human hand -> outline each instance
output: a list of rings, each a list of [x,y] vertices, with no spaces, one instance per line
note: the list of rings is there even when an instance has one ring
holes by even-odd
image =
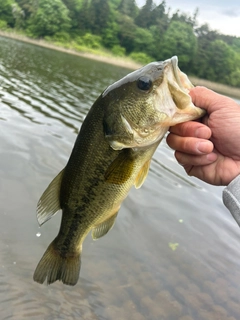
[[[184,168],[188,175],[196,177],[212,185],[228,185],[236,176],[240,174],[240,106],[232,99],[214,92],[204,87],[194,87],[190,92],[193,103],[197,106],[207,110],[207,114],[201,120],[202,122],[191,121],[175,125],[169,129],[170,132],[167,138],[167,142],[170,147],[175,150],[175,156],[177,160]]]

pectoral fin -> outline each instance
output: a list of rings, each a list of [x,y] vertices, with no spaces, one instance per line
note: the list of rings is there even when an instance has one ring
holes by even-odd
[[[96,240],[101,237],[108,233],[108,232],[113,226],[115,222],[118,212],[117,212],[114,214],[109,218],[92,229],[92,237],[95,241]]]
[[[148,174],[150,166],[151,160],[148,160],[143,166],[139,172],[136,179],[134,184],[136,189],[140,188],[144,182]]]
[[[134,159],[130,157],[129,153],[127,149],[126,149],[119,153],[119,154],[117,158],[111,163],[107,170],[105,174],[105,178],[108,183],[119,184],[121,184],[127,181],[131,176],[133,171],[134,165]]]
[[[50,219],[53,215],[57,213],[57,211],[61,209],[60,204],[60,190],[62,178],[64,170],[62,170],[53,180],[49,185],[42,195],[37,205],[37,217],[39,225],[41,225]]]

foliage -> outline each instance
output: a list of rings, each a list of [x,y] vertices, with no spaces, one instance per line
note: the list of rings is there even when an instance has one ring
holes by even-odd
[[[192,16],[185,13],[181,12],[178,10],[174,13],[171,19],[171,21],[178,21],[183,22],[188,24],[193,28],[197,26],[197,18],[199,11],[197,8]]]
[[[191,26],[184,22],[178,21],[172,21],[169,26],[163,37],[163,41],[161,53],[161,59],[165,59],[170,57],[174,55],[177,55],[179,59],[179,65],[185,72],[189,72],[192,60],[197,50],[197,39],[195,35]]]
[[[229,85],[236,87],[240,87],[240,68],[238,68],[235,70],[230,74]]]
[[[19,7],[20,7],[24,14],[24,18],[25,20],[29,19],[32,14],[36,13],[36,12],[38,8],[38,0],[15,0]]]
[[[113,54],[117,56],[124,57],[126,53],[126,52],[125,48],[124,48],[119,45],[114,45],[111,50]]]
[[[55,41],[62,43],[65,43],[71,40],[69,33],[62,31],[63,32],[59,32],[55,33],[52,39]]]
[[[82,39],[82,43],[81,44],[85,46],[93,49],[97,49],[101,48],[101,37],[99,36],[88,33],[87,33],[80,39]]]
[[[14,17],[12,13],[12,4],[13,6],[15,4],[14,0],[0,0],[0,20],[5,21],[9,27],[14,27]]]
[[[3,30],[4,31],[8,29],[8,26],[6,21],[2,20],[0,20],[0,30]]]
[[[68,10],[61,0],[39,0],[37,12],[30,16],[28,30],[31,35],[35,37],[51,36],[57,33],[57,32],[66,31],[69,29],[70,25],[69,11]]]
[[[126,48],[126,52],[129,53],[133,51],[134,49],[135,32],[137,27],[134,23],[133,19],[131,17],[124,15],[120,15],[117,20],[119,27],[118,37],[119,43],[121,46]]]
[[[210,67],[209,62],[209,57],[211,53],[211,44],[219,37],[217,32],[213,31],[210,30],[208,25],[204,24],[195,30],[197,36],[198,42],[198,46],[196,54],[194,58],[192,70],[192,72],[201,78],[206,78],[206,70]]]
[[[209,55],[208,59],[209,63],[208,67],[206,70],[206,74],[205,78],[210,79],[214,81],[228,84],[232,84],[231,83],[230,75],[235,71],[236,67],[235,62],[235,54],[233,50],[226,43],[221,40],[214,40],[216,41],[212,42],[209,48]]]
[[[91,0],[88,12],[89,22],[89,26],[92,33],[97,34],[101,34],[102,31],[106,28],[110,10],[108,0]]]
[[[178,10],[172,14],[165,0],[156,6],[154,0],[145,0],[145,4],[140,8],[136,4],[135,0],[0,0],[0,30],[15,28],[31,37],[43,38],[68,48],[74,48],[75,50],[97,52],[105,48],[117,56],[129,55],[132,59],[143,64],[147,63],[153,60],[163,60],[174,55],[178,55],[180,68],[186,72],[202,78],[235,86],[240,86],[240,38],[220,34],[210,28],[207,24],[199,25],[197,20],[198,14],[198,9],[191,15],[185,13]]]
[[[20,29],[24,27],[24,22],[25,14],[23,10],[17,3],[13,4],[12,5],[12,14],[15,20],[15,27],[16,29]]]
[[[155,42],[154,38],[152,34],[148,29],[141,28],[137,27],[134,34],[134,52],[141,52],[145,53],[150,56],[154,50]]]
[[[76,30],[78,26],[79,20],[79,13],[82,6],[82,0],[62,0],[63,4],[65,5],[69,12],[69,17],[71,21],[71,28],[72,30]]]
[[[103,30],[102,35],[102,39],[103,45],[107,48],[111,48],[117,45],[120,45],[118,40],[119,26],[115,21],[109,21],[105,29]]]
[[[119,12],[121,12],[121,14],[126,15],[134,19],[137,15],[139,10],[135,2],[135,0],[121,0],[121,1],[117,9],[118,9]]]
[[[146,0],[146,4],[142,7],[138,15],[135,20],[136,23],[139,27],[146,28],[150,27],[152,24],[152,18],[153,12],[155,5],[153,1],[154,0]]]
[[[146,64],[151,62],[152,60],[152,58],[146,54],[142,52],[133,52],[130,54],[130,58],[131,58],[136,61],[142,64]]]

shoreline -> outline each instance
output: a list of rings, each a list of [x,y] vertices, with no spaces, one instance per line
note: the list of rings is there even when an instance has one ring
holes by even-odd
[[[79,52],[73,49],[69,49],[59,46],[50,43],[44,40],[38,40],[29,38],[26,36],[12,32],[0,31],[0,36],[24,42],[43,47],[50,49],[59,51],[74,55],[85,58],[98,61],[109,64],[121,67],[132,70],[136,70],[142,66],[141,64],[133,61],[133,60],[127,58],[115,57],[110,55],[103,56],[105,55],[99,55],[88,52]],[[188,76],[191,82],[196,86],[204,86],[208,88],[221,94],[227,95],[235,98],[240,99],[240,88],[237,88],[203,79],[198,78],[193,76]]]
[[[216,92],[220,94],[225,95],[238,99],[240,99],[240,88],[233,87],[219,83],[211,82],[213,81],[198,78],[193,76],[189,76],[190,81],[192,82],[194,86],[203,86]]]
[[[39,46],[50,49],[55,50],[82,57],[89,59],[98,61],[110,64],[128,69],[130,69],[134,70],[139,68],[143,66],[142,65],[130,59],[126,58],[116,57],[109,55],[103,56],[105,55],[100,55],[94,54],[90,52],[82,52],[71,49],[65,48],[41,39],[38,40],[29,38],[29,37],[12,32],[8,32],[2,31],[0,29],[0,36],[2,37],[9,38],[20,41]]]

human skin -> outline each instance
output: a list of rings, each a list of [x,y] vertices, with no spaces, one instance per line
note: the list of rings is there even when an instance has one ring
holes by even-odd
[[[228,185],[234,178],[240,174],[240,106],[232,99],[214,92],[204,87],[194,87],[190,92],[193,103],[197,106],[205,109],[207,113],[201,120],[201,122],[191,121],[175,125],[169,129],[170,132],[167,137],[167,142],[170,147],[175,150],[175,156],[178,162],[182,165],[189,176],[194,176],[212,185]]]

